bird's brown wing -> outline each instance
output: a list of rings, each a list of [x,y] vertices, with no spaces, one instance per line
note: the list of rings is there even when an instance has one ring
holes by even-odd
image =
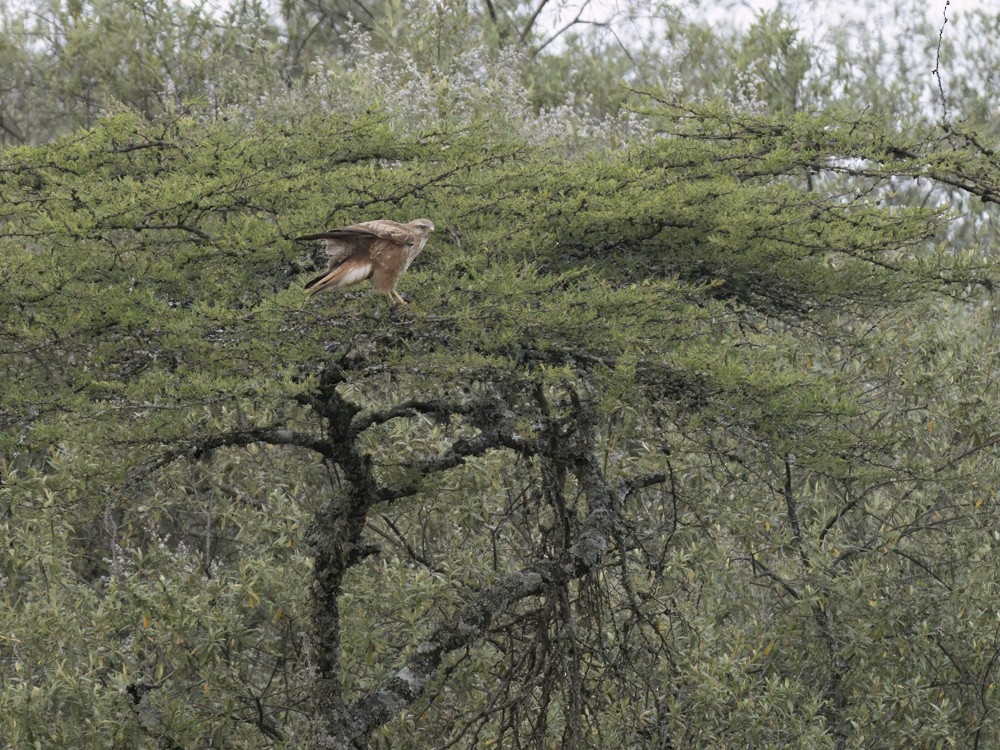
[[[375,220],[355,225],[355,228],[362,227],[366,229],[380,239],[404,245],[411,244],[416,240],[413,230],[407,225],[389,220]]]
[[[326,251],[329,257],[328,271],[331,271],[358,252],[372,250],[372,243],[377,240],[385,241],[377,244],[387,244],[409,245],[415,241],[415,237],[411,229],[405,225],[389,220],[374,220],[297,238],[299,240],[326,240]]]
[[[406,225],[390,220],[374,220],[345,227],[332,229],[319,233],[295,238],[299,240],[333,239],[344,240],[349,240],[353,238],[377,238],[401,244],[412,244],[416,238],[412,230]]]
[[[334,263],[333,256],[327,270],[304,285],[311,295],[327,289],[336,289],[354,285],[370,278],[375,288],[387,294],[394,289],[400,276],[407,266],[410,245],[405,245],[385,239],[372,238],[367,246],[354,251],[340,263]]]

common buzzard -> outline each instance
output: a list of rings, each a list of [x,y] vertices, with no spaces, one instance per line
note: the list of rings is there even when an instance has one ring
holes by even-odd
[[[324,290],[344,288],[371,278],[374,287],[388,296],[390,302],[407,303],[395,290],[399,278],[421,251],[435,226],[429,219],[417,219],[406,224],[384,219],[379,219],[297,238],[301,240],[326,240],[326,251],[329,257],[327,270],[304,285],[310,295]]]

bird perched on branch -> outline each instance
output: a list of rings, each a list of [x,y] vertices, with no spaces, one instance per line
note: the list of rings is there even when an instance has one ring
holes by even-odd
[[[417,219],[406,224],[384,219],[379,219],[297,238],[299,240],[326,240],[326,251],[329,257],[327,270],[307,283],[305,287],[310,295],[324,290],[344,288],[371,278],[374,287],[388,296],[390,302],[407,303],[395,290],[399,278],[421,251],[435,226],[429,219]]]

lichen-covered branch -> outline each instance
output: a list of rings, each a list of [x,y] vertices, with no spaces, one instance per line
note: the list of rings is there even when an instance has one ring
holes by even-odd
[[[547,440],[540,440],[538,449],[546,451],[547,458],[568,467],[586,497],[590,511],[578,530],[574,542],[559,559],[538,561],[522,570],[501,577],[437,627],[433,634],[417,647],[416,653],[377,688],[348,706],[341,716],[341,731],[346,732],[333,747],[351,747],[392,718],[402,709],[420,697],[448,654],[456,650],[474,646],[484,639],[497,619],[513,611],[518,602],[564,585],[596,571],[613,545],[623,494],[614,490],[601,469],[595,453],[588,404],[574,395],[574,429],[565,433],[554,429],[549,431]],[[648,485],[660,477],[642,477],[641,484]],[[622,490],[631,491],[629,485],[623,485]],[[495,435],[485,441],[500,439]]]

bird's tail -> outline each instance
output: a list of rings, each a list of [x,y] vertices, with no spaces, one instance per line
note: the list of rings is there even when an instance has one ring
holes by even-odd
[[[371,261],[366,259],[349,259],[333,270],[319,275],[306,284],[305,288],[310,295],[315,294],[324,290],[341,288],[362,282],[372,276],[373,268]]]

